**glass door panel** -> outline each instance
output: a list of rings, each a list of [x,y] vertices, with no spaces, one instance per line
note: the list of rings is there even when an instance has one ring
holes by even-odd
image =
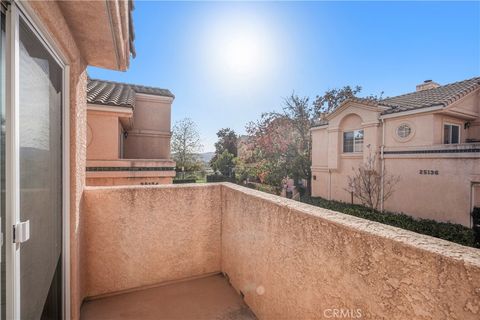
[[[6,214],[5,205],[5,189],[6,185],[5,174],[5,138],[6,130],[5,107],[6,100],[5,99],[5,45],[6,41],[5,34],[5,15],[3,6],[0,3],[0,23],[1,27],[0,46],[0,214],[0,233],[1,239],[0,274],[0,319],[6,319],[6,252],[5,229],[6,219],[5,212]]]
[[[63,70],[26,22],[20,17],[19,26],[19,145],[20,203],[20,221],[30,221],[30,239],[21,245],[20,254],[20,311],[22,319],[61,319],[62,268],[62,102]]]

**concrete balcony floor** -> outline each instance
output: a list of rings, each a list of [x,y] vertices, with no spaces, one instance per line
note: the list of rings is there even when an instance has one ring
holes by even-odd
[[[177,319],[246,320],[257,319],[237,293],[220,273],[203,278],[185,281],[97,299],[88,301],[83,304],[81,311],[81,320],[105,320],[109,319],[122,320],[140,319],[144,320]]]

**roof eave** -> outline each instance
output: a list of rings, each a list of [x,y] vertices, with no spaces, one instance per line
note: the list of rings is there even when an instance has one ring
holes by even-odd
[[[441,110],[445,107],[444,106],[443,104],[439,104],[435,105],[419,108],[408,110],[399,111],[387,113],[382,113],[379,118],[381,119],[385,119],[397,117],[404,116],[421,113],[425,113],[437,111]]]
[[[124,71],[128,68],[131,54],[135,52],[133,45],[133,25],[131,15],[131,11],[134,7],[129,2],[121,0],[111,0],[107,1],[59,1],[58,4],[69,26],[69,28],[82,54],[82,56],[88,65],[104,68]]]

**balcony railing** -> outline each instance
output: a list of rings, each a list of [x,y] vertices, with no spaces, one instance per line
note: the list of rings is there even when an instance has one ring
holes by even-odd
[[[90,298],[218,272],[224,273],[236,290],[259,319],[303,319],[326,318],[334,314],[353,313],[367,319],[478,319],[480,312],[480,251],[438,239],[331,211],[227,183],[216,184],[131,187],[88,187],[84,193],[82,224],[82,268],[84,296]]]
[[[175,175],[175,162],[168,159],[119,159],[117,160],[88,160],[86,170],[87,185],[95,185],[140,184],[141,181],[151,179],[158,181],[163,179],[165,183],[170,183]]]
[[[395,156],[408,155],[444,157],[472,157],[476,158],[480,157],[480,143],[463,143],[461,144],[443,144],[424,146],[413,146],[391,147],[386,147],[384,151],[386,156]]]

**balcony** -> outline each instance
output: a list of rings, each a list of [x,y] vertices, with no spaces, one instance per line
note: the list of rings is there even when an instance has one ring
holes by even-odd
[[[150,288],[102,298],[86,302],[82,310],[82,320],[113,319],[117,320],[128,319],[156,320],[161,319],[211,319],[234,320],[252,320],[257,319],[245,304],[241,298],[229,284],[226,278],[219,274],[186,281],[182,281]]]
[[[165,184],[172,183],[172,180],[175,176],[175,161],[167,159],[119,159],[115,160],[87,160],[86,184],[91,186],[114,185],[149,184]]]
[[[215,184],[118,187],[88,187],[84,194],[81,227],[81,259],[78,263],[81,271],[84,303],[81,312],[82,319],[114,318],[133,319],[202,318],[196,312],[205,312],[203,318],[220,319],[294,319],[333,318],[334,314],[366,319],[478,319],[480,315],[480,251],[438,239],[323,209],[227,183]]]
[[[473,143],[449,144],[443,144],[423,146],[399,147],[388,147],[384,150],[386,158],[408,158],[412,157],[419,158],[480,158],[480,143],[477,142]]]

